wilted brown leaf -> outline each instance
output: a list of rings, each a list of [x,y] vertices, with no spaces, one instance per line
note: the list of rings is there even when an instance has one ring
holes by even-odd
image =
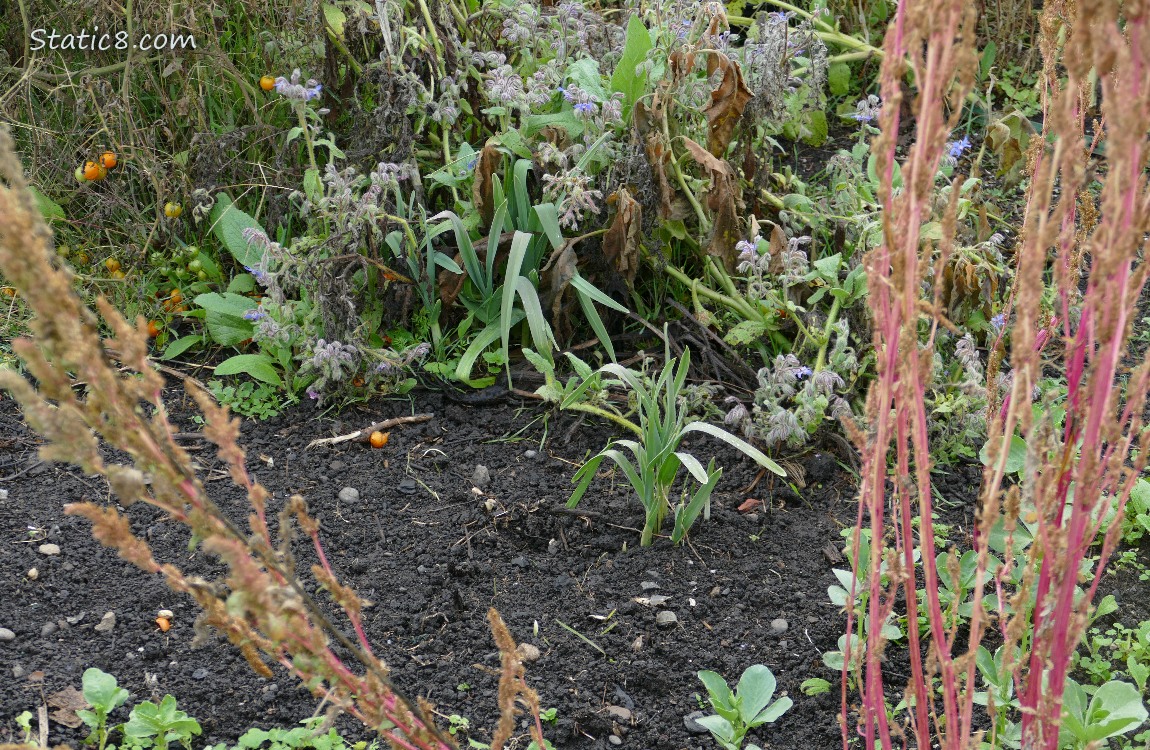
[[[665,220],[673,218],[675,193],[667,176],[666,165],[670,158],[670,151],[658,124],[661,120],[663,103],[661,98],[657,92],[651,99],[652,104],[648,106],[641,100],[636,103],[634,108],[636,127],[640,135],[644,140],[645,150],[660,194],[659,217]]]
[[[641,232],[642,210],[641,206],[624,187],[616,193],[617,213],[603,240],[603,252],[609,263],[626,279],[628,286],[632,285],[639,266],[639,241]]]
[[[550,264],[549,274],[548,272],[550,305],[553,325],[565,332],[568,327],[561,314],[562,302],[568,288],[577,271],[577,259],[573,243],[567,241]]]
[[[50,715],[52,721],[70,728],[77,728],[82,724],[82,720],[77,716],[76,712],[89,706],[80,691],[69,685],[62,690],[48,696],[46,702],[49,707],[55,709]]]
[[[714,218],[712,237],[707,250],[708,254],[720,258],[728,271],[734,271],[737,260],[737,253],[735,247],[740,238],[737,207],[739,198],[739,191],[734,170],[729,163],[716,157],[691,139],[684,137],[683,141],[692,157],[709,172],[712,181],[707,196],[707,207],[713,212]]]
[[[489,227],[494,215],[493,189],[491,179],[501,160],[501,154],[490,140],[482,149],[476,163],[472,197],[474,206],[479,213],[484,228]]]
[[[708,150],[713,154],[720,157],[724,155],[730,143],[734,129],[747,104],[754,95],[747,86],[738,63],[730,60],[720,53],[712,53],[708,60],[708,70],[723,69],[723,77],[718,86],[711,94],[711,101],[703,110],[708,122]]]

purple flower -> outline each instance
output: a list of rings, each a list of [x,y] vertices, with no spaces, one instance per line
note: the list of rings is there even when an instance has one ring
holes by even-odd
[[[808,376],[812,375],[812,371],[810,367],[802,366],[794,370],[794,375],[797,379],[801,379]]]
[[[300,84],[301,73],[299,69],[295,69],[289,79],[282,76],[275,78],[275,87],[277,92],[284,97],[301,101],[309,101],[321,95],[322,85],[313,79],[308,79],[306,83]]]
[[[999,330],[1003,328],[1005,324],[1005,313],[1000,313],[991,318],[991,324],[994,328]]]
[[[245,311],[242,317],[248,321],[255,322],[266,316],[264,312],[257,308],[258,309],[252,309]]]
[[[574,111],[579,114],[588,117],[593,116],[596,111],[596,105],[592,102],[581,102],[574,105]]]
[[[759,256],[756,249],[757,241],[741,240],[736,243],[736,249],[739,253],[738,260],[742,262],[753,262],[757,260]]]
[[[306,391],[308,397],[313,400],[318,400],[320,397],[320,393],[313,388],[309,386]]]
[[[249,266],[245,266],[245,270],[249,272],[261,286],[268,286],[268,276],[266,272],[257,267]]]
[[[955,141],[948,142],[947,144],[948,154],[951,159],[958,159],[964,152],[970,148],[971,144],[970,140],[968,136],[964,136],[963,138]]]

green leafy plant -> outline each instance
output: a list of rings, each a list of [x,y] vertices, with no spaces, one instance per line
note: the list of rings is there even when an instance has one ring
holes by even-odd
[[[165,750],[170,743],[178,741],[186,750],[191,750],[192,738],[201,734],[201,728],[198,722],[176,708],[176,698],[167,694],[158,705],[150,701],[145,701],[133,707],[128,722],[120,727],[124,735],[124,746]]]
[[[670,493],[680,467],[685,466],[700,486],[689,500],[679,502],[674,508],[674,530],[671,540],[678,545],[702,512],[708,518],[710,496],[722,473],[712,458],[706,469],[694,455],[677,449],[684,437],[695,431],[720,439],[754,459],[759,465],[781,476],[786,474],[779,465],[745,441],[716,426],[698,421],[690,422],[679,401],[689,367],[690,353],[686,348],[681,359],[669,358],[654,382],[650,384],[639,372],[614,364],[605,365],[596,372],[613,375],[630,388],[636,398],[639,440],[616,440],[582,466],[572,479],[579,484],[566,505],[570,508],[577,506],[590,484],[603,460],[609,459],[618,465],[638,495],[647,516],[641,536],[641,546],[652,545],[654,535],[660,532],[667,514],[671,510]],[[592,383],[594,377],[589,377],[567,397],[573,400]],[[620,446],[632,453],[633,460],[613,446]]]
[[[752,665],[743,672],[735,691],[731,691],[726,681],[716,672],[704,670],[698,672],[698,677],[706,687],[710,702],[716,713],[696,720],[699,724],[707,728],[723,750],[741,750],[745,736],[749,731],[765,724],[774,722],[793,706],[793,702],[788,696],[783,696],[772,702],[776,687],[776,680],[770,669],[763,665]],[[747,745],[747,750],[759,750],[758,745]]]
[[[115,677],[95,668],[89,668],[82,675],[82,693],[92,710],[77,710],[77,715],[92,731],[84,741],[89,744],[95,744],[100,750],[104,750],[109,738],[111,729],[108,725],[108,718],[110,713],[127,702],[130,697],[129,692],[119,687]]]
[[[1097,747],[1101,741],[1128,733],[1140,726],[1148,717],[1147,709],[1143,704],[1141,692],[1134,685],[1118,681],[1111,681],[1099,687],[1090,696],[1085,688],[1072,680],[1068,680],[1064,694],[1060,744],[1075,748]]]

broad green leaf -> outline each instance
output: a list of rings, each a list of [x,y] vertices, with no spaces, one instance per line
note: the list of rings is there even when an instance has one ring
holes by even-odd
[[[793,706],[793,702],[791,698],[787,696],[783,696],[767,707],[750,723],[752,727],[756,727],[766,723],[772,723]]]
[[[235,207],[230,197],[224,193],[220,193],[210,214],[211,228],[212,232],[234,258],[243,266],[255,266],[261,261],[262,251],[248,243],[241,234],[244,229],[252,228],[264,231],[257,221],[246,213]]]
[[[1005,468],[1005,474],[1012,474],[1021,471],[1025,465],[1027,446],[1025,440],[1017,434],[1011,437]],[[989,454],[989,441],[983,444],[979,454],[980,461],[986,466],[991,466],[993,462]]]
[[[828,83],[831,94],[835,96],[843,96],[849,93],[851,72],[850,68],[848,64],[840,61],[833,64],[829,67],[827,74]]]
[[[716,708],[732,709],[734,705],[734,695],[721,675],[711,670],[702,670],[697,673],[698,679],[702,681],[708,692],[710,701]]]
[[[219,364],[214,370],[214,374],[219,376],[245,374],[257,380],[277,386],[282,386],[283,382],[275,368],[275,361],[266,354],[243,354],[233,356]]]
[[[65,214],[63,208],[57,203],[47,196],[34,186],[28,186],[28,190],[32,193],[34,199],[38,210],[46,221],[61,220],[65,220]]]
[[[228,284],[227,291],[230,292],[240,294],[252,292],[255,290],[255,280],[253,275],[249,273],[241,273],[234,276]]]
[[[610,80],[611,91],[623,93],[623,117],[626,122],[631,106],[646,92],[647,76],[645,72],[636,74],[636,69],[646,58],[652,47],[651,35],[638,14],[632,14],[627,26],[622,56]]]
[[[776,688],[776,680],[770,669],[764,665],[757,664],[749,667],[744,671],[739,681],[736,691],[737,696],[741,699],[740,711],[745,723],[750,724],[755,717],[769,704]]]
[[[598,61],[590,57],[584,57],[570,64],[567,69],[565,78],[575,84],[599,102],[607,101],[608,95],[603,85]]]
[[[179,338],[169,343],[162,353],[161,358],[165,360],[174,358],[196,346],[203,342],[203,336],[198,335],[187,335]]]
[[[718,715],[711,715],[696,719],[696,723],[706,728],[718,739],[726,743],[731,743],[734,739],[734,728],[730,721],[723,717]]]
[[[86,701],[96,709],[106,713],[125,703],[131,695],[127,691],[119,687],[115,677],[95,668],[89,668],[82,675],[82,693]]]
[[[826,140],[828,136],[828,125],[825,113],[821,110],[812,110],[808,116],[808,124],[809,132],[803,139],[806,144],[813,147],[821,146]]]

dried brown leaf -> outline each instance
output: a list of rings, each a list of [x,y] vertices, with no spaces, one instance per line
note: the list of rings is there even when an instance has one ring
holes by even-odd
[[[702,110],[708,121],[708,150],[713,154],[720,157],[725,154],[731,140],[734,128],[748,103],[754,95],[747,86],[738,63],[716,53],[710,56],[708,63],[709,69],[713,65],[724,70],[723,76],[717,88],[712,91],[710,103]]]
[[[46,702],[49,707],[54,709],[49,716],[54,722],[73,729],[79,727],[83,723],[76,712],[89,707],[81,692],[74,687],[70,685],[63,689],[48,696]]]
[[[483,227],[488,227],[493,219],[495,208],[493,198],[493,189],[491,180],[501,160],[501,154],[490,140],[482,149],[476,163],[472,197],[474,206],[479,213]]]
[[[734,271],[737,261],[736,245],[741,235],[738,216],[739,191],[734,170],[729,163],[716,157],[691,139],[684,137],[683,141],[692,157],[709,172],[712,182],[707,194],[707,207],[712,211],[714,218],[712,237],[707,249],[707,254],[720,258],[729,272]]]
[[[641,235],[642,207],[625,188],[620,188],[616,195],[618,208],[616,215],[603,240],[603,253],[613,268],[624,277],[628,285],[632,285],[639,266],[639,243]]]

